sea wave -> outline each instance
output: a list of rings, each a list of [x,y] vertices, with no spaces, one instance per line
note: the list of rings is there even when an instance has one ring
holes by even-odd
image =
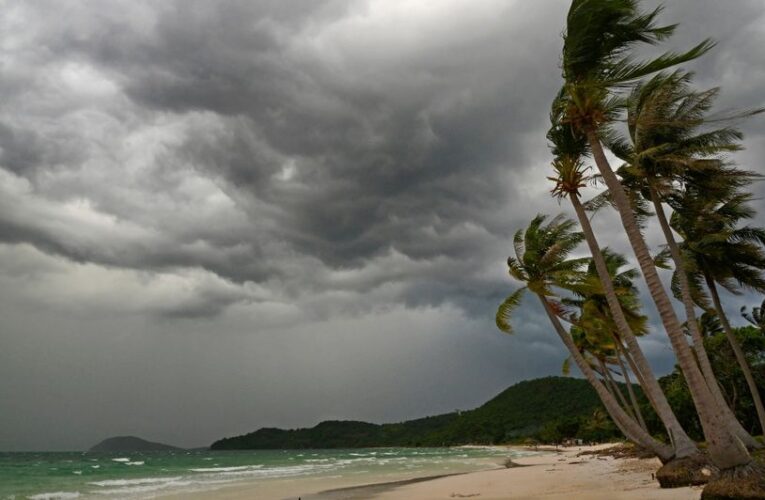
[[[27,497],[30,500],[67,500],[76,498],[80,497],[80,492],[69,492],[59,491],[57,492],[50,492],[37,494]]]
[[[160,477],[148,478],[126,479],[107,480],[91,482],[87,484],[103,487],[124,486],[158,483],[182,480],[182,476],[174,476],[172,477]]]
[[[238,471],[230,471],[218,473],[224,477],[249,476],[267,478],[275,478],[310,474],[333,467],[326,465],[301,465],[298,466],[274,467],[262,469],[253,469]]]
[[[173,481],[157,484],[139,485],[112,489],[100,490],[97,492],[101,495],[118,495],[123,499],[126,495],[130,495],[140,493],[149,493],[168,488],[178,488],[188,486],[192,484],[192,481]]]
[[[161,490],[173,490],[178,492],[189,491],[199,491],[208,490],[212,487],[230,484],[235,481],[229,480],[206,480],[198,481],[194,480],[189,477],[183,477],[179,478],[167,478],[172,480],[159,483],[125,485],[125,486],[108,489],[100,489],[96,493],[102,496],[114,496],[121,499],[134,498],[147,498],[146,494],[157,492]]]
[[[188,470],[196,472],[206,473],[223,472],[246,471],[246,470],[259,469],[263,467],[263,464],[257,465],[248,465],[242,466],[222,467],[200,468],[194,468]]]
[[[338,468],[342,468],[344,465],[336,464],[303,464],[278,467],[271,467],[265,468],[261,465],[234,467],[212,468],[201,468],[189,469],[198,472],[204,472],[197,477],[234,478],[261,478],[266,479],[299,476],[304,475],[311,475]]]

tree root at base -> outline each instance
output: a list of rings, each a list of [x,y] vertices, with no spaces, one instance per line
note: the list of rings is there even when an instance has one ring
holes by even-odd
[[[699,454],[688,457],[680,458],[671,460],[665,464],[657,471],[656,476],[659,483],[662,488],[672,488],[706,484],[718,476],[719,470],[716,466],[712,465],[708,459],[704,454]]]
[[[710,481],[703,489],[701,497],[702,500],[765,500],[765,465],[757,462],[754,462],[747,465],[721,471],[719,475],[715,479]]]

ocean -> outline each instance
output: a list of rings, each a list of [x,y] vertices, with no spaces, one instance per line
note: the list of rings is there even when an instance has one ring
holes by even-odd
[[[463,447],[457,448],[386,448],[331,450],[280,450],[214,451],[204,450],[108,454],[81,452],[26,452],[0,453],[0,500],[14,499],[47,500],[81,498],[147,499],[165,495],[210,491],[239,483],[264,483],[289,480],[291,489],[299,490],[302,481],[307,485],[313,480],[331,478],[335,485],[348,485],[394,481],[436,475],[475,471],[500,466],[506,457],[516,457],[529,453],[496,447]]]

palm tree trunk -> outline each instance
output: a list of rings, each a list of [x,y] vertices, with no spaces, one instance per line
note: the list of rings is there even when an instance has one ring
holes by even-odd
[[[599,277],[603,285],[608,304],[621,338],[626,342],[628,350],[637,364],[643,379],[643,387],[663,424],[675,449],[676,457],[681,458],[697,454],[699,451],[696,445],[683,429],[667,400],[648,361],[643,352],[627,321],[615,290],[598,242],[584,208],[577,195],[573,194],[569,196],[581,226],[592,256]]]
[[[623,347],[619,345],[620,343],[618,339],[614,339],[617,341],[616,358],[622,372],[622,375],[625,381],[627,387],[627,391],[636,416],[637,416],[638,422],[643,429],[647,430],[647,426],[639,406],[629,375],[628,371],[621,357],[621,350]]]
[[[615,391],[613,386],[605,375],[601,367],[600,371],[594,368],[593,369],[596,374],[600,375],[602,380],[605,382],[604,385],[605,387],[611,395],[615,398],[617,398]],[[624,409],[624,407],[622,404],[622,408]]]
[[[613,398],[618,399],[613,385],[610,380],[605,374],[605,370],[602,366],[598,368],[593,367],[593,371],[598,375],[599,375],[604,383],[604,387],[606,388]],[[627,411],[622,402],[621,406],[623,410],[627,413]]]
[[[738,363],[744,375],[756,409],[762,431],[765,433],[765,409],[761,397],[745,355],[733,331],[722,306],[717,289],[716,284],[709,274],[704,273],[705,279],[711,296],[723,329],[736,357]]]
[[[739,437],[748,448],[761,448],[759,442],[752,437],[740,423],[728,405],[722,393],[705,349],[702,336],[696,319],[694,302],[691,295],[689,282],[681,252],[667,219],[660,199],[654,187],[649,180],[648,187],[652,203],[671,254],[679,282],[682,299],[697,361],[711,393],[723,411],[723,417],[735,435]],[[762,422],[763,416],[758,413]]]
[[[656,440],[645,431],[623,411],[615,399],[602,384],[595,374],[592,368],[575,345],[574,341],[566,331],[547,300],[543,295],[537,294],[551,323],[582,373],[597,393],[614,422],[629,440],[653,452],[665,463],[673,457],[673,452],[672,448]]]
[[[620,389],[614,380],[607,365],[599,358],[597,360],[605,378],[612,388],[612,389],[624,410],[629,416],[637,421],[637,418],[633,410]]]
[[[602,364],[597,367],[595,367],[593,363],[589,362],[586,358],[586,350],[583,354],[583,358],[584,356],[586,361],[589,363],[595,374],[600,376],[600,379],[604,382],[604,386],[613,397],[616,398],[616,395],[614,391],[613,387],[609,382],[605,374]]]
[[[641,387],[645,387],[645,382],[640,372],[630,354],[625,348],[623,353],[626,360],[632,371],[637,379],[638,383]],[[652,401],[650,393],[644,391],[644,393],[652,407],[655,408],[656,404]]]
[[[595,130],[591,129],[587,131],[587,138],[597,166],[608,188],[640,267],[651,296],[656,306],[686,381],[699,416],[707,443],[710,457],[714,464],[721,469],[727,469],[751,463],[752,459],[743,443],[729,429],[722,414],[722,410],[713,397],[686,341],[679,321],[657,272],[652,258],[638,226],[631,204],[619,180],[611,169]]]

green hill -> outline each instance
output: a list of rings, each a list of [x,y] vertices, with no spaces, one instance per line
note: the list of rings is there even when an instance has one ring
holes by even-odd
[[[554,424],[590,417],[596,408],[603,408],[595,392],[587,382],[581,379],[558,377],[548,377],[521,382],[507,389],[477,409],[464,413],[447,427],[441,436],[444,444],[485,443],[500,443],[536,436],[544,428]]]
[[[528,437],[560,436],[571,437],[580,433],[583,422],[590,421],[595,410],[602,408],[598,396],[585,380],[560,377],[547,377],[515,384],[478,408],[470,411],[433,416],[399,423],[381,425],[354,421],[325,421],[312,428],[288,430],[264,428],[245,435],[222,439],[212,444],[211,449],[285,449],[308,448],[346,448],[392,446],[436,446],[470,444],[492,444],[522,440]],[[612,432],[613,428],[606,425],[606,433]]]

